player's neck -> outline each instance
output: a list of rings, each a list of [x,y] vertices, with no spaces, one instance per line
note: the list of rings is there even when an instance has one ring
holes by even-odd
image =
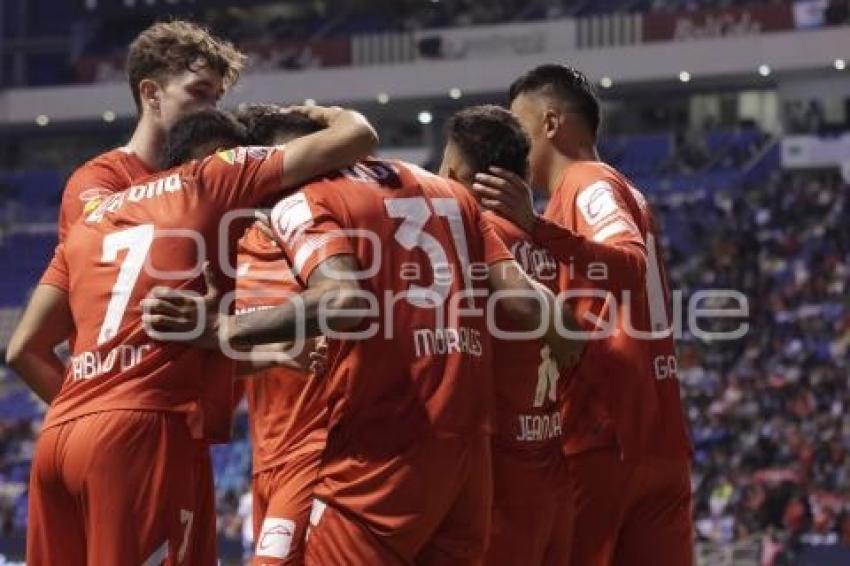
[[[560,184],[563,178],[566,169],[574,163],[585,161],[599,161],[599,154],[594,144],[588,145],[576,145],[553,152],[549,169],[549,181],[548,186],[550,194],[554,192]]]
[[[142,117],[138,123],[131,138],[126,146],[129,151],[137,156],[149,169],[154,170],[159,169],[159,161],[160,153],[165,142],[165,134],[154,124]]]

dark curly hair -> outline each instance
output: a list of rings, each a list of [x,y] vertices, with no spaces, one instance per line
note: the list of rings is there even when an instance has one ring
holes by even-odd
[[[296,112],[281,112],[281,107],[271,104],[257,104],[249,106],[237,113],[237,118],[247,129],[250,144],[268,146],[281,142],[281,137],[288,141],[324,129],[323,125],[304,115]]]
[[[162,155],[162,162],[163,168],[171,168],[196,158],[195,154],[199,146],[216,140],[228,147],[248,145],[248,140],[246,128],[231,113],[216,109],[206,109],[191,114],[180,119],[170,128]]]
[[[485,171],[491,166],[496,166],[513,172],[526,179],[528,172],[528,155],[530,147],[529,137],[513,113],[506,109],[495,105],[481,105],[466,108],[453,115],[447,122],[446,131],[447,138],[458,147],[471,168],[476,171]]]
[[[547,89],[547,91],[566,103],[580,114],[593,134],[596,135],[600,124],[600,107],[595,88],[583,73],[569,66],[558,64],[545,64],[534,68],[518,78],[510,85],[509,94],[512,103],[522,93],[535,93]]]

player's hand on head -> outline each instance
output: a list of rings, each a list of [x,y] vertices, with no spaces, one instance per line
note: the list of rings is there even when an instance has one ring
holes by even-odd
[[[487,173],[480,172],[475,175],[473,190],[482,206],[503,216],[530,233],[533,229],[536,218],[532,203],[532,196],[530,188],[527,182],[519,176],[512,172],[498,167],[490,167]]]
[[[157,340],[175,342],[187,342],[201,347],[219,348],[218,331],[221,322],[218,310],[219,294],[209,262],[205,262],[203,273],[206,285],[205,295],[189,290],[181,290],[160,286],[154,287],[141,302],[143,326],[150,337]]]
[[[299,113],[326,126],[344,111],[343,107],[335,106],[330,107],[314,105],[295,105],[283,108],[281,112],[294,112]]]

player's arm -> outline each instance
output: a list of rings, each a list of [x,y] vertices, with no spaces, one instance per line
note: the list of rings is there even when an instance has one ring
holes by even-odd
[[[6,354],[6,363],[16,371],[33,391],[45,402],[50,403],[59,391],[64,380],[65,366],[55,352],[55,348],[70,336],[74,326],[66,291],[52,285],[42,284],[37,286],[23,315],[11,338]]]
[[[528,185],[520,177],[509,171],[491,167],[491,174],[478,173],[473,188],[484,206],[507,218],[525,230],[541,246],[545,248],[560,262],[572,265],[578,273],[588,273],[593,265],[605,265],[610,277],[600,284],[612,293],[644,286],[647,261],[646,249],[639,237],[617,237],[622,236],[637,236],[633,222],[623,211],[620,218],[614,218],[595,232],[586,235],[577,233],[566,227],[537,215],[533,210]],[[608,234],[602,229],[609,225]]]
[[[294,360],[285,353],[294,341],[317,337],[326,330],[345,332],[360,324],[369,305],[356,279],[358,263],[352,254],[329,256],[313,269],[307,282],[307,289],[277,307],[235,315],[228,315],[218,312],[218,293],[213,284],[211,271],[206,267],[207,294],[200,298],[195,293],[162,287],[155,288],[141,303],[144,327],[152,338],[160,340],[189,342],[205,348],[216,349],[227,342],[232,348],[252,353],[252,359],[238,371],[243,374],[256,372],[263,368],[258,362],[259,357],[271,358],[269,365],[279,365],[289,358],[285,365],[299,369],[304,369],[304,360]],[[193,332],[198,326],[203,312],[203,333]],[[310,365],[321,361],[314,356],[308,356]]]
[[[566,304],[558,304],[554,295],[549,289],[532,280],[515,260],[504,260],[489,266],[488,281],[491,291],[498,294],[498,303],[523,331],[533,331],[544,328],[543,339],[550,347],[555,358],[561,367],[571,367],[577,363],[583,350],[584,342],[576,338],[567,337],[564,329],[573,332],[579,330],[571,312]]]
[[[363,115],[355,111],[334,107],[306,106],[293,109],[325,125],[325,129],[286,143],[284,152],[281,184],[284,189],[298,186],[318,175],[350,165],[372,154],[378,142],[377,132]]]
[[[576,330],[578,327],[571,312],[566,305],[557,305],[553,293],[529,277],[509,252],[491,224],[478,212],[477,206],[472,205],[473,214],[484,245],[484,258],[488,268],[488,284],[493,293],[488,300],[497,300],[502,309],[525,331],[536,331],[543,328],[543,338],[551,348],[553,354],[561,367],[568,367],[576,364],[583,348],[583,343],[573,338],[568,338],[565,332],[559,332],[560,329]]]
[[[356,279],[356,274],[360,269],[354,255],[345,254],[332,256],[319,263],[309,276],[306,289],[291,300],[277,307],[231,317],[219,322],[218,335],[235,348],[282,342],[291,342],[298,339],[316,337],[328,330],[339,332],[350,331],[359,325],[368,311],[369,303]]]
[[[238,377],[251,377],[265,370],[277,367],[284,367],[305,373],[310,372],[319,375],[323,374],[327,364],[327,347],[325,343],[316,339],[309,339],[296,357],[292,355],[294,343],[278,343],[253,346],[247,354],[248,360],[239,360],[236,365],[236,373]]]

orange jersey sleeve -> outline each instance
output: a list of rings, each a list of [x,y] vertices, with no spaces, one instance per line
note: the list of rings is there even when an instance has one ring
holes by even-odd
[[[291,258],[294,272],[305,285],[316,266],[334,255],[354,254],[353,246],[343,232],[342,227],[332,206],[324,193],[328,190],[323,186],[311,186],[284,199],[277,204],[272,213],[272,225],[287,254]]]
[[[250,228],[239,242],[238,251],[236,294],[236,311],[241,312],[276,306],[301,290],[290,268],[288,260],[280,246],[274,241],[268,238],[255,224]]]
[[[54,286],[66,292],[70,290],[69,276],[69,272],[64,250],[64,245],[60,243],[55,250],[54,255],[45,271],[40,279],[39,284]]]
[[[534,240],[545,247],[562,263],[573,265],[578,273],[587,273],[595,265],[604,265],[607,270],[607,289],[613,292],[638,288],[643,284],[647,253],[643,234],[646,229],[632,190],[622,178],[604,165],[595,163],[581,163],[572,165],[565,174],[561,185],[556,191],[544,216],[536,222],[533,232]]]
[[[281,179],[283,168],[283,149],[278,147],[269,147],[254,146],[235,148],[221,151],[202,160],[196,171],[200,184],[208,198],[221,204],[225,210],[252,207],[265,198],[281,190]]]

